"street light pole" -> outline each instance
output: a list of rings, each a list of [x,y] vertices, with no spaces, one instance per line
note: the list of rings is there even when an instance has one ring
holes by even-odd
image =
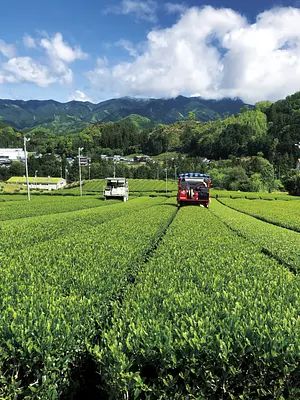
[[[79,147],[78,149],[78,153],[79,169],[79,174],[80,190],[80,196],[82,196],[82,187],[81,172],[81,157],[80,153],[83,149],[83,147]]]
[[[116,175],[116,162],[114,159],[114,169],[113,176],[115,179]]]
[[[91,165],[89,162],[88,164],[89,176],[89,181],[90,179]]]
[[[174,165],[174,171],[175,169],[174,177],[175,183],[177,179],[177,167],[178,166]]]
[[[26,142],[30,141],[30,138],[26,138],[24,135],[24,147],[25,159],[25,163],[26,179],[27,189],[28,201],[30,201],[30,192],[29,183],[28,172],[28,168],[27,155]]]

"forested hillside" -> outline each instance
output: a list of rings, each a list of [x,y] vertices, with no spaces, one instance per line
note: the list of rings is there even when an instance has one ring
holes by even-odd
[[[216,161],[210,163],[209,169],[217,168],[229,176],[228,168],[237,168],[241,165],[245,172],[234,170],[232,179],[222,183],[222,179],[215,175],[215,181],[219,182],[220,187],[230,187],[230,181],[244,182],[255,173],[262,173],[262,164],[255,170],[244,161],[257,156],[270,164],[277,178],[287,175],[291,169],[296,168],[296,160],[300,155],[300,151],[296,144],[300,142],[300,92],[274,103],[261,101],[252,108],[244,105],[236,115],[205,122],[197,121],[195,112],[189,111],[187,120],[168,125],[156,123],[148,118],[133,114],[117,122],[103,122],[90,124],[77,133],[70,133],[58,136],[49,129],[38,127],[31,130],[28,151],[43,154],[42,159],[31,161],[32,174],[36,171],[41,175],[60,175],[67,164],[66,157],[76,157],[79,146],[84,148],[83,154],[92,157],[92,177],[97,178],[109,172],[110,164],[101,161],[101,154],[114,154],[127,155],[135,153],[141,153],[153,156],[171,152],[174,164],[183,168],[208,168],[198,161],[204,158]],[[0,129],[0,147],[22,147],[22,133],[1,122]],[[148,177],[155,178],[157,167],[149,164],[138,169],[131,170],[127,165],[118,166],[120,172],[131,177],[143,178]],[[13,173],[21,172],[23,166],[12,165],[11,170],[1,168],[1,176],[3,180]],[[76,179],[77,170],[70,167],[70,179]],[[182,164],[183,159],[187,160],[186,155],[194,160],[191,165],[186,161]],[[229,160],[229,165],[223,162],[219,160]],[[62,161],[58,160],[55,154],[61,156]]]
[[[109,100],[96,104],[88,102],[73,101],[66,103],[61,103],[51,100],[42,101],[34,100],[27,101],[17,100],[0,100],[0,120],[16,128],[29,131],[38,126],[48,129],[57,135],[79,132],[91,123],[104,122],[115,122],[134,114],[150,119],[154,122],[168,124],[187,119],[190,111],[194,112],[196,119],[201,121],[212,120],[220,116],[236,114],[244,104],[240,99],[205,100],[198,97],[193,97],[189,98],[180,96],[172,99],[140,99],[127,97]]]

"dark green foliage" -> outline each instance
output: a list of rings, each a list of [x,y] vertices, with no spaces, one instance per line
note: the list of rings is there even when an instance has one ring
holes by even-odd
[[[211,162],[209,172],[210,173],[213,187],[218,188],[232,190],[238,190],[248,192],[254,192],[262,190],[268,191],[272,191],[276,185],[273,165],[267,160],[260,156],[247,157],[239,158],[231,156],[229,160],[221,160],[217,162]]]
[[[9,173],[13,176],[13,175],[18,176],[23,176],[25,173],[25,165],[22,163],[17,161],[13,161],[9,169]]]
[[[16,147],[18,148],[22,146],[22,138],[21,133],[20,133],[16,131],[11,127],[5,124],[1,123],[0,126],[0,147],[6,148],[11,147]]]
[[[276,155],[274,161],[277,164],[286,164],[289,168],[293,168],[294,163],[290,160],[292,156],[294,162],[295,157],[299,154],[299,149],[294,145],[300,141],[300,92],[298,92],[293,95],[288,97],[284,100],[277,101],[269,107],[266,111],[269,123],[269,141],[273,141],[277,139],[276,146]]]
[[[285,188],[291,195],[300,196],[300,171],[298,170],[291,170],[283,179],[283,183]]]
[[[84,155],[91,156],[93,164],[97,164],[93,169],[93,178],[100,178],[104,174],[96,175],[102,166],[102,171],[111,170],[111,164],[101,165],[101,154],[111,155],[115,154],[124,155],[143,153],[153,156],[165,153],[183,154],[196,158],[202,157],[212,160],[252,157],[260,156],[262,167],[257,171],[253,166],[246,170],[247,177],[240,179],[239,190],[256,190],[262,187],[271,189],[275,178],[279,180],[295,167],[295,163],[300,154],[296,144],[300,142],[300,93],[274,103],[268,102],[257,102],[254,109],[237,100],[224,99],[220,101],[205,100],[198,98],[187,98],[180,96],[175,99],[160,100],[150,99],[145,100],[128,98],[114,99],[95,105],[90,103],[72,102],[64,104],[51,101],[0,101],[0,115],[5,122],[4,113],[13,121],[18,121],[18,115],[24,122],[29,115],[32,126],[27,125],[31,139],[28,145],[28,151],[46,154],[58,154],[64,158],[77,156],[78,147],[84,147]],[[1,121],[0,126],[0,147],[22,147],[22,134]],[[37,170],[39,175],[53,175],[60,176],[63,168],[49,156],[49,160],[42,159],[44,168],[32,159],[31,174]],[[153,167],[149,166],[138,171],[131,171],[125,164],[117,168],[128,177],[154,177]],[[228,171],[222,171],[217,174],[213,171],[217,181],[223,180],[222,187],[230,187],[230,176],[225,184],[221,174],[228,175]],[[0,178],[5,179],[12,175],[10,169],[0,168]],[[76,166],[70,166],[70,179],[76,179],[77,173]],[[220,166],[211,164],[211,170]],[[158,122],[168,123],[175,122],[167,126]],[[56,117],[48,119],[50,114]],[[18,125],[14,126],[27,126],[22,123]],[[237,114],[229,116],[233,111]]]
[[[31,129],[36,126],[40,125],[58,134],[70,133],[78,132],[90,123],[103,122],[114,122],[133,114],[148,118],[155,122],[170,123],[187,118],[190,111],[194,112],[197,118],[202,121],[215,119],[219,113],[229,112],[229,115],[236,114],[244,104],[240,99],[235,100],[227,99],[216,101],[206,100],[199,98],[188,98],[180,96],[174,99],[148,99],[122,98],[105,101],[98,104],[94,104],[87,102],[72,101],[67,103],[61,103],[51,100],[42,101],[32,100],[28,101],[14,100],[0,100],[0,118],[5,122],[19,129]]]

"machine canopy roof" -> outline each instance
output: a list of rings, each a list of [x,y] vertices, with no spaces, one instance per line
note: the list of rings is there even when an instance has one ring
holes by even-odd
[[[107,181],[117,182],[118,181],[125,182],[126,180],[126,178],[106,178]]]
[[[208,174],[194,173],[184,173],[179,175],[179,179],[186,178],[201,178],[210,179],[210,176]]]

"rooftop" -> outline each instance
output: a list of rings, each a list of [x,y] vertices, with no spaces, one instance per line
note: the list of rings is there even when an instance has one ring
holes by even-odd
[[[59,178],[39,177],[29,177],[28,179],[30,184],[56,184],[64,180],[63,178]],[[15,176],[7,180],[7,183],[24,184],[26,183],[26,178],[25,176],[21,177]]]

